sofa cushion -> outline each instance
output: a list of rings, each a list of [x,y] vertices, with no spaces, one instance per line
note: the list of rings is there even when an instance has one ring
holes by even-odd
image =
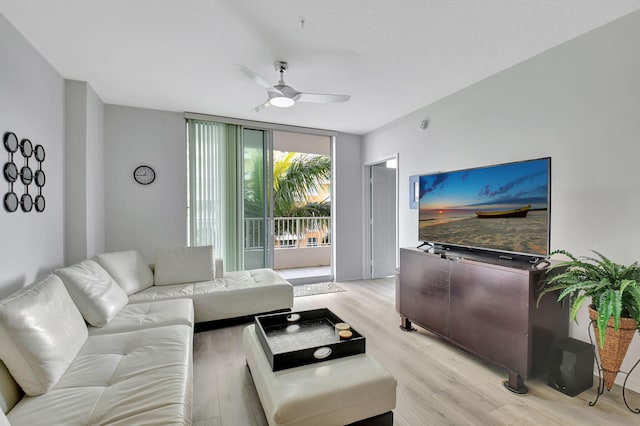
[[[215,278],[215,266],[213,248],[212,246],[195,246],[193,247],[176,247],[158,248],[155,252],[155,274],[154,281],[155,285],[167,285],[211,280]]]
[[[186,283],[184,284],[167,285],[155,286],[155,285],[140,292],[129,296],[129,303],[133,304],[159,301],[166,300],[181,299],[186,298],[191,300],[193,295],[193,283]]]
[[[170,325],[185,325],[193,328],[194,323],[193,302],[189,299],[178,299],[176,300],[167,300],[144,303],[130,304],[126,306],[104,327],[88,327],[89,335],[127,332],[149,328],[155,328]]]
[[[285,309],[293,308],[293,286],[273,270],[264,268],[245,271],[236,271],[226,273],[223,279],[217,279],[204,282],[198,282],[193,284],[193,300],[196,323],[244,316]]]
[[[228,272],[223,278],[199,282],[170,285],[153,286],[135,294],[129,296],[129,303],[134,304],[173,299],[188,298],[193,300],[195,322],[198,323],[250,315],[279,310],[293,308],[293,286],[271,269],[254,269],[256,270]]]
[[[71,363],[86,340],[88,335],[86,324],[58,276],[50,275],[42,280],[0,301],[0,357],[27,395],[35,396],[45,393],[55,385]]]
[[[193,328],[183,325],[175,325],[111,334],[90,336],[64,375],[50,391],[35,398],[25,397],[9,412],[8,418],[13,426],[29,426],[42,424],[57,425],[191,425]]]
[[[144,260],[142,256],[138,251],[131,250],[122,251],[98,254],[92,258],[106,270],[122,288],[128,296],[129,295],[138,292],[153,285],[153,273],[150,267]]]
[[[92,325],[98,327],[106,325],[128,302],[128,298],[125,292],[99,264],[92,260],[86,260],[74,265],[58,269],[55,272],[63,281],[72,299],[87,322]]]

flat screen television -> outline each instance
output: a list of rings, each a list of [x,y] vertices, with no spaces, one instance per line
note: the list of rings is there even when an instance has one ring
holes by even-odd
[[[419,176],[419,240],[434,245],[452,248],[482,249],[493,252],[541,257],[548,255],[550,232],[550,162],[550,158],[537,159]]]

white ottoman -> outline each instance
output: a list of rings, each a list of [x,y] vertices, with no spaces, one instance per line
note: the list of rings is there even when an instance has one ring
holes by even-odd
[[[319,426],[346,425],[356,422],[360,424],[391,425],[393,421],[392,411],[396,406],[396,380],[372,357],[366,354],[351,356],[284,370],[273,372],[256,335],[254,325],[248,325],[243,332],[243,346],[249,368],[258,394],[269,425],[292,426]]]

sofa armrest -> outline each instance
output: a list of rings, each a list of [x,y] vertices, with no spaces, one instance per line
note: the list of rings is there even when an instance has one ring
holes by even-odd
[[[3,414],[11,410],[22,397],[22,391],[11,375],[2,361],[0,361],[0,426],[3,426],[2,420]]]
[[[6,416],[2,410],[0,410],[0,426],[10,426],[10,424]]]

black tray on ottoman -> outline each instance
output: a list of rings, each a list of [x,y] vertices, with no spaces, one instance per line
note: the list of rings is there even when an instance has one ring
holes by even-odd
[[[335,332],[334,324],[343,322],[340,318],[327,309],[316,309],[307,311],[261,315],[255,317],[255,329],[257,337],[274,372],[285,369],[358,354],[365,353],[365,338],[351,327],[352,335],[351,339],[341,340]]]

